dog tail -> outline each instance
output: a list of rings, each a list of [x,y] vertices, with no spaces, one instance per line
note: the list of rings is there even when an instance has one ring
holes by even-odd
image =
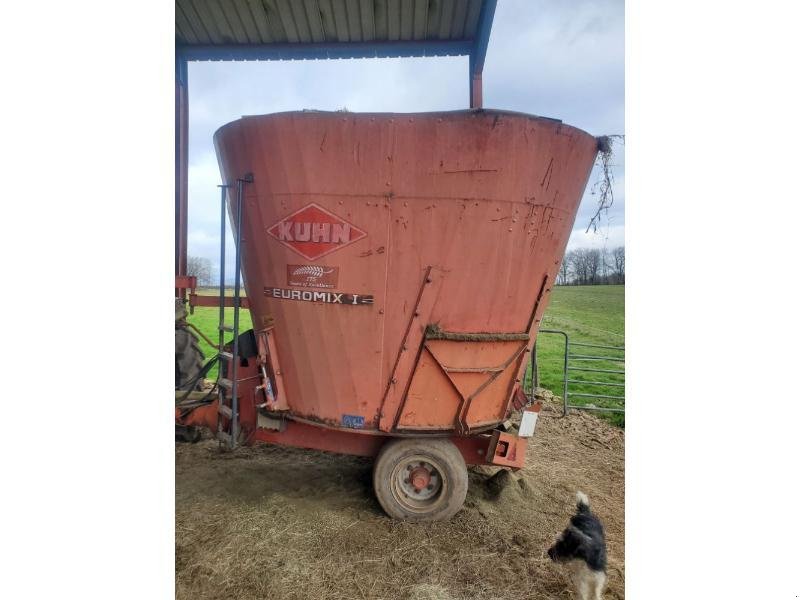
[[[589,500],[586,494],[580,491],[578,491],[576,495],[577,504],[577,508],[579,512],[588,512],[590,508]]]

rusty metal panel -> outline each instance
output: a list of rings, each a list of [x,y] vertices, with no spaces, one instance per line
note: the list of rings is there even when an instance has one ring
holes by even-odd
[[[175,289],[187,289],[194,290],[197,286],[197,278],[194,276],[181,275],[175,277]]]
[[[275,383],[275,394],[276,402],[272,409],[281,411],[290,409],[288,402],[283,378],[283,374],[278,356],[278,352],[273,328],[268,328],[263,334],[266,343],[267,357]]]
[[[511,381],[516,374],[518,360],[527,345],[527,340],[462,341],[429,339],[425,341],[424,350],[416,369],[398,423],[398,429],[405,430],[447,429],[454,428],[461,433],[503,420],[507,409]]]
[[[366,430],[388,430],[430,394],[439,394],[445,406],[426,415],[423,425],[456,431],[458,421],[471,429],[502,421],[516,387],[515,377],[532,342],[549,296],[548,282],[555,278],[597,149],[594,137],[554,120],[501,111],[468,111],[416,114],[360,114],[305,111],[243,118],[220,129],[214,137],[225,182],[254,173],[245,198],[243,271],[255,329],[274,325],[276,352],[280,357],[290,414],[334,427],[357,423]],[[451,390],[474,388],[479,372],[460,371],[433,380],[407,397],[415,370],[427,369],[437,359],[449,368],[503,368],[454,422]],[[530,340],[480,341],[426,340],[432,352],[421,347],[428,325],[450,332],[530,333]],[[310,267],[302,273],[336,272],[335,280],[320,278],[310,287],[299,286],[287,266]],[[420,293],[429,272],[431,292]]]
[[[394,366],[391,372],[386,392],[380,407],[380,430],[391,431],[397,424],[402,403],[420,353],[427,325],[430,321],[431,312],[437,296],[443,274],[429,266],[425,271],[419,283],[419,293],[410,311],[402,316],[407,322],[403,338],[398,348]]]
[[[218,296],[214,295],[213,296],[207,295],[190,294],[189,299],[189,303],[191,307],[219,307],[220,301]],[[250,303],[248,297],[243,297],[239,299],[241,308],[250,308]],[[224,302],[226,307],[230,308],[234,307],[234,298],[231,296],[226,296]]]
[[[510,394],[509,383],[516,373],[516,364],[528,341],[465,341],[429,340],[426,345],[460,391],[465,400],[462,412],[458,417],[461,431],[504,420]]]
[[[487,450],[487,464],[510,467],[514,469],[518,469],[524,466],[528,439],[517,437],[513,435],[496,430],[493,434]]]
[[[398,430],[415,430],[419,431],[430,430],[446,430],[453,429],[460,409],[464,402],[463,393],[447,375],[428,351],[424,350],[416,367],[411,385],[407,394],[397,426]]]

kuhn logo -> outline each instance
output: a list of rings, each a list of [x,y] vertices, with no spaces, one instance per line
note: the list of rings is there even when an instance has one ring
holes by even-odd
[[[314,203],[312,203],[279,221],[267,229],[268,233],[279,242],[293,250],[308,260],[314,260],[341,248],[365,237],[367,233]]]

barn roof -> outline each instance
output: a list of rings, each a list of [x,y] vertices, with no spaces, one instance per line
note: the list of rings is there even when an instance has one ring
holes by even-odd
[[[481,72],[497,0],[176,0],[175,9],[176,24],[175,31],[177,52],[184,60],[270,60],[469,55],[473,72]]]

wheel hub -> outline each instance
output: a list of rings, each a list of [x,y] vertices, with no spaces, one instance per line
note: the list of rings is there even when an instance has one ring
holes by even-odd
[[[441,474],[436,465],[419,457],[412,457],[396,469],[394,479],[395,495],[399,502],[415,509],[422,509],[426,506],[436,502],[442,490],[443,483]]]
[[[412,470],[409,479],[415,490],[419,492],[430,484],[431,478],[431,474],[424,466],[418,466]]]

